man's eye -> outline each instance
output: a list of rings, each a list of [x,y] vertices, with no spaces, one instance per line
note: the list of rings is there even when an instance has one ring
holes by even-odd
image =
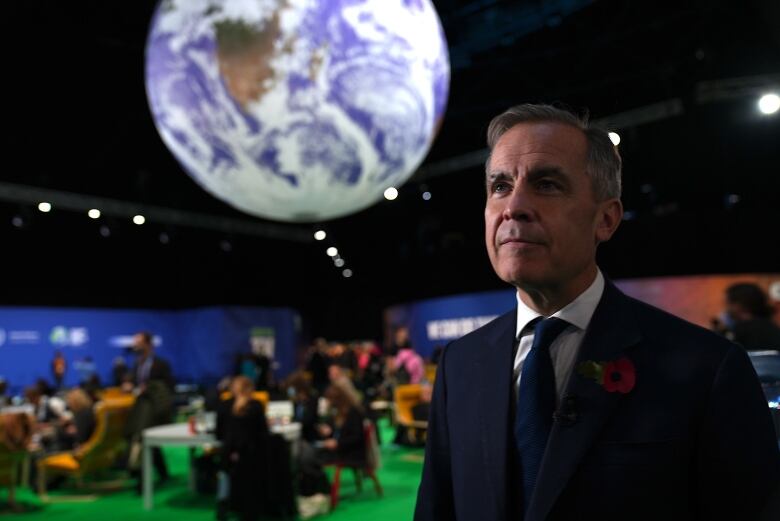
[[[548,191],[559,190],[560,186],[555,182],[547,180],[542,180],[537,183],[537,188],[543,191]]]
[[[508,191],[510,188],[508,184],[509,183],[501,182],[497,182],[492,185],[492,192],[497,193],[502,193]]]

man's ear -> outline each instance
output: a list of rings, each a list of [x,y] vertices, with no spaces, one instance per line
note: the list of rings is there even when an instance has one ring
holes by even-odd
[[[610,199],[599,204],[595,233],[596,242],[599,243],[608,241],[614,233],[622,220],[623,214],[622,202],[618,199]]]

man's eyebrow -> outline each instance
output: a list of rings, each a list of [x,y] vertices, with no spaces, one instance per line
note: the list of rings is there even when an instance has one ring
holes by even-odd
[[[489,184],[498,181],[509,181],[514,179],[514,177],[508,173],[504,171],[498,170],[499,171],[489,172],[486,177],[486,182]]]
[[[562,168],[551,165],[549,166],[540,166],[532,168],[526,175],[526,181],[531,182],[547,177],[551,177],[561,182],[569,183],[569,178]],[[498,170],[493,172],[489,172],[486,177],[487,184],[502,181],[512,181],[516,178],[506,171]]]
[[[561,167],[549,165],[551,166],[541,166],[535,167],[528,171],[526,176],[530,182],[545,177],[551,177],[568,182],[568,177]]]

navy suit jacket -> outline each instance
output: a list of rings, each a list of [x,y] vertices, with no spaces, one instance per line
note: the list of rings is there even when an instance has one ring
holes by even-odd
[[[767,403],[751,363],[742,348],[710,332],[629,297],[608,282],[578,352],[577,365],[584,361],[605,362],[628,356],[637,370],[635,387],[627,394],[606,391],[601,385],[573,370],[564,395],[566,418],[555,420],[525,521],[558,520],[744,520],[754,518],[780,484],[780,454]],[[520,482],[514,478],[512,374],[517,314],[514,310],[445,347],[438,369],[431,411],[424,468],[415,513],[415,521],[486,521],[519,519]]]

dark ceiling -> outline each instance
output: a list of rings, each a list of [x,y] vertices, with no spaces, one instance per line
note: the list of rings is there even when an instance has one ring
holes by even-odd
[[[400,190],[399,199],[323,225],[329,240],[305,244],[149,222],[141,228],[124,219],[89,220],[81,213],[56,210],[44,215],[28,204],[0,202],[0,236],[5,277],[0,304],[27,305],[182,307],[223,304],[292,306],[303,311],[311,333],[346,338],[379,334],[381,311],[386,305],[420,298],[505,287],[492,273],[484,251],[482,167],[463,155],[483,149],[488,120],[508,106],[525,101],[561,102],[601,119],[673,99],[674,112],[655,111],[647,123],[631,117],[619,126],[624,164],[624,202],[630,217],[600,253],[601,268],[613,278],[684,274],[780,271],[780,115],[761,117],[754,106],[763,83],[777,85],[780,68],[780,14],[776,0],[675,2],[598,0],[521,1],[435,0],[450,44],[453,67],[450,101],[442,130],[422,170]],[[108,2],[25,2],[5,9],[13,41],[6,81],[6,163],[0,181],[258,222],[206,194],[182,170],[157,135],[146,102],[143,74],[144,42],[155,1]],[[338,247],[355,276],[346,280],[323,251],[332,244]],[[107,239],[97,232],[102,224],[112,231]],[[14,215],[23,217],[23,227],[11,226]],[[163,230],[171,239],[167,245],[157,239]],[[432,193],[431,201],[421,199],[425,189]]]

